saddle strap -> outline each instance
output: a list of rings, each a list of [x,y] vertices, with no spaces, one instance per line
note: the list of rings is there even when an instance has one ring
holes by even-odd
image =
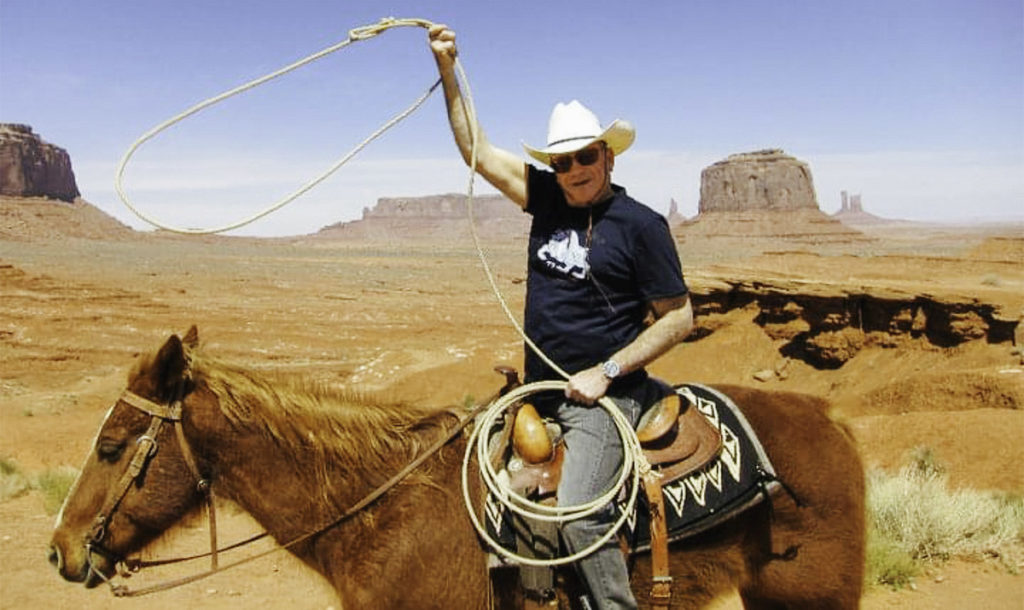
[[[670,604],[672,579],[669,569],[668,546],[668,539],[665,507],[661,484],[661,476],[652,470],[643,475],[643,485],[648,501],[650,516],[652,582],[649,600],[653,608],[659,608],[668,609]]]

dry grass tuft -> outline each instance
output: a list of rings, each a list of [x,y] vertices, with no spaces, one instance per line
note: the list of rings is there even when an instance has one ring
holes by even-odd
[[[878,470],[868,474],[869,535],[868,540],[868,579],[872,583],[900,586],[909,584],[925,565],[937,563],[953,558],[972,560],[997,560],[1011,571],[1016,571],[1024,543],[1024,495],[962,489],[950,491],[943,469],[927,449],[919,449],[913,463],[892,476]]]

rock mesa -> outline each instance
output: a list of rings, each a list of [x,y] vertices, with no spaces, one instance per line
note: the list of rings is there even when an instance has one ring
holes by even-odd
[[[64,149],[45,142],[26,125],[0,122],[0,195],[18,197],[44,197],[71,202],[80,195],[72,169],[70,157]]]
[[[777,149],[735,154],[704,169],[701,176],[699,212],[729,212],[763,210],[818,209],[811,173],[807,164]]]

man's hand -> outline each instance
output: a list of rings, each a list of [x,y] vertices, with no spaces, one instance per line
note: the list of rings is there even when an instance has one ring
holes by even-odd
[[[565,395],[568,399],[588,405],[592,405],[606,394],[611,381],[604,373],[602,367],[598,365],[576,373],[569,378],[565,391]]]
[[[455,33],[443,24],[434,24],[428,31],[428,35],[430,46],[439,64],[443,61],[450,66],[456,56],[457,52],[455,41]]]

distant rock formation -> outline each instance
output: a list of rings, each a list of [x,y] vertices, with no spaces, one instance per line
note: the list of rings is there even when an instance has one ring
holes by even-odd
[[[699,215],[673,227],[685,237],[778,238],[801,242],[861,241],[867,239],[862,233],[821,212],[818,206],[810,170],[807,164],[776,148],[732,155],[705,168],[701,174]]]
[[[322,229],[313,237],[329,239],[361,239],[392,241],[469,240],[471,236],[466,195],[453,193],[418,197],[380,198],[373,208],[364,208],[361,220],[331,224]],[[473,197],[473,217],[477,234],[490,240],[512,240],[526,237],[531,218],[516,205],[502,195],[482,195]]]
[[[847,191],[843,190],[841,193],[841,207],[840,212],[848,212],[855,213],[864,211],[862,205],[861,198],[861,194],[848,195]]]
[[[855,226],[906,223],[906,221],[899,221],[883,218],[872,214],[866,211],[863,207],[861,194],[849,194],[844,190],[840,192],[841,204],[840,210],[831,216],[849,226]]]
[[[391,218],[442,218],[464,220],[467,216],[467,199],[465,194],[442,194],[428,196],[393,198],[386,197],[378,199],[377,204],[372,208],[363,208],[363,220]],[[483,195],[473,197],[473,206],[474,216],[478,219],[509,218],[520,218],[523,212],[506,198],[500,195]]]
[[[777,149],[735,154],[704,169],[701,176],[699,212],[736,212],[758,210],[818,209],[810,170],[807,164]]]
[[[70,157],[65,150],[44,141],[27,125],[7,123],[0,123],[0,195],[18,197],[43,197],[71,202],[80,195],[72,169]]]
[[[670,225],[675,225],[685,221],[686,217],[678,211],[678,204],[674,198],[670,198],[670,202],[669,211],[666,219]]]

